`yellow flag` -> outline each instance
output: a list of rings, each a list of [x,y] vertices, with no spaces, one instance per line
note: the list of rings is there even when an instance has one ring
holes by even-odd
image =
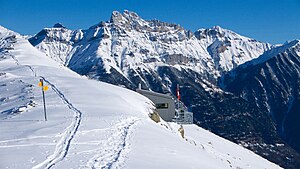
[[[48,86],[44,86],[43,90],[46,91],[48,90]]]
[[[42,87],[42,82],[39,82],[38,85],[40,87]]]

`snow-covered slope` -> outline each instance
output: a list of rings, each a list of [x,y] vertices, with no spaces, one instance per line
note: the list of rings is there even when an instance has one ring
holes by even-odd
[[[21,36],[0,26],[0,50],[1,94],[0,111],[1,115],[0,124],[0,168],[128,168],[233,168],[281,168],[245,149],[196,126],[185,126],[185,140],[177,133],[178,125],[162,122],[158,124],[149,119],[148,114],[154,110],[150,101],[144,97],[132,91],[101,82],[88,79],[77,74],[60,64],[52,60],[32,46]],[[41,90],[37,85],[39,79],[44,79],[46,85],[49,85],[49,89],[46,93],[46,97],[48,121],[43,121],[43,108]],[[16,107],[16,111],[10,111]]]

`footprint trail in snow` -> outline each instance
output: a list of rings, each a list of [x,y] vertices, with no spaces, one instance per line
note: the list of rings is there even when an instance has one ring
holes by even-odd
[[[96,155],[90,159],[85,167],[86,168],[97,169],[101,169],[120,168],[124,165],[125,161],[126,154],[130,151],[129,137],[133,132],[133,128],[137,123],[140,119],[132,117],[124,120],[118,123],[113,127],[112,128],[112,133],[111,137],[106,140],[103,144],[101,149],[96,150]]]
[[[81,121],[82,114],[80,110],[79,110],[75,107],[73,105],[55,85],[51,83],[43,77],[42,77],[45,82],[47,82],[56,93],[63,101],[68,107],[70,109],[74,112],[74,118],[72,122],[66,129],[64,132],[62,137],[57,144],[54,153],[47,158],[46,160],[39,164],[33,167],[32,169],[36,169],[43,168],[49,169],[50,168],[58,162],[62,160],[67,155],[71,142],[79,128]]]

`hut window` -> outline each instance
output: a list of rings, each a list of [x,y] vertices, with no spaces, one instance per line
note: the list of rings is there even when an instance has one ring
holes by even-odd
[[[158,103],[157,105],[156,103],[156,108],[159,109],[168,109],[168,103]]]

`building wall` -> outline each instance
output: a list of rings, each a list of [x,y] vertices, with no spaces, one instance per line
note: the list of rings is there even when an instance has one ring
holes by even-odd
[[[170,96],[153,92],[141,90],[137,90],[137,92],[147,97],[148,98],[156,105],[158,112],[162,119],[166,121],[172,121],[172,119],[175,115],[175,104],[173,98]],[[168,104],[168,107],[163,109],[164,105],[158,106],[160,104]],[[160,107],[162,108],[159,108]]]

